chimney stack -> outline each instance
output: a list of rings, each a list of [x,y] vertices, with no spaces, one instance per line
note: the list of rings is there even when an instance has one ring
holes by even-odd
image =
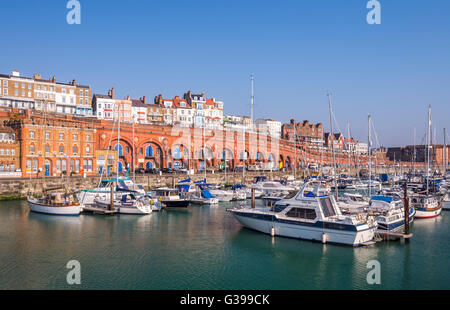
[[[111,99],[114,99],[114,87],[112,87],[111,92],[111,96],[110,94]]]
[[[35,74],[34,77],[34,79],[42,79],[41,75],[39,74]]]
[[[146,96],[143,96],[142,99],[142,101],[145,105],[146,101]]]
[[[73,79],[71,84],[73,85],[71,86],[76,86],[76,81],[77,80]]]
[[[52,82],[55,83],[56,83],[56,78],[54,75],[52,78]]]

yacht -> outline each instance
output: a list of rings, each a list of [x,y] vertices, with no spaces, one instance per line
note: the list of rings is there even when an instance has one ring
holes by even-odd
[[[360,194],[356,193],[344,193],[343,195],[338,198],[338,205],[341,210],[344,214],[349,214],[362,213],[366,211],[369,205],[369,199],[366,197]]]
[[[83,190],[78,193],[78,198],[82,206],[93,205],[95,199],[106,200],[110,198],[111,187],[115,187],[113,188],[114,193],[122,192],[126,191],[135,192],[139,195],[146,195],[145,191],[141,185],[135,185],[131,179],[127,176],[128,177],[118,177],[106,180],[102,180],[99,185],[95,188],[91,190]]]
[[[154,204],[155,205],[161,204],[159,202],[152,199],[148,196],[138,196],[133,193],[129,192],[125,192],[121,194],[115,194],[113,205],[116,210],[121,214],[126,214],[143,215],[152,213]],[[98,208],[108,209],[111,207],[110,196],[104,199],[99,197],[94,199],[94,205]]]
[[[82,210],[81,206],[73,196],[69,194],[59,193],[48,193],[43,196],[39,198],[28,196],[27,200],[30,211],[40,213],[55,215],[79,215]]]
[[[369,214],[374,215],[378,225],[377,231],[392,232],[397,232],[403,230],[405,222],[405,213],[404,206],[402,200],[397,200],[392,197],[386,196],[373,196],[370,202],[370,206],[368,209]],[[414,219],[416,213],[415,209],[411,207],[409,210],[409,222],[412,223]]]
[[[172,189],[165,187],[161,188],[157,188],[156,190],[151,191],[151,196],[160,201],[165,208],[187,208],[189,204],[189,200],[180,197],[180,192],[176,189]]]
[[[278,201],[275,205],[270,208],[236,208],[228,209],[243,226],[258,231],[268,234],[308,240],[317,241],[324,243],[332,243],[355,246],[365,245],[370,243],[373,239],[377,224],[373,219],[366,219],[362,214],[356,215],[343,215],[340,210],[333,196],[326,196],[318,195],[320,183],[313,192],[308,192],[306,189],[310,183],[305,183],[301,190],[291,198]]]
[[[293,191],[296,189],[293,187],[284,185],[279,182],[275,181],[267,181],[267,177],[264,176],[254,177],[254,183],[250,186],[256,190],[262,191],[262,193],[261,197],[270,196],[268,197],[275,196],[285,196],[290,193],[289,192],[289,191]]]
[[[442,210],[442,205],[435,196],[431,196],[418,194],[412,196],[410,200],[411,202],[411,207],[415,208],[416,212],[415,218],[421,218],[430,218],[439,216]]]

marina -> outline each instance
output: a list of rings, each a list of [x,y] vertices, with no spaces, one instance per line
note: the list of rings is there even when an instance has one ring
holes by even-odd
[[[243,228],[226,209],[239,206],[239,202],[226,202],[210,206],[191,205],[184,210],[170,210],[143,216],[126,215],[106,216],[85,214],[75,217],[51,216],[29,212],[26,201],[0,202],[0,261],[5,262],[0,271],[0,287],[11,289],[74,289],[66,283],[66,263],[72,259],[78,260],[82,267],[82,283],[79,288],[92,289],[361,289],[450,289],[450,267],[445,263],[450,257],[450,218],[446,212],[437,218],[414,221],[410,227],[415,236],[406,243],[384,241],[371,246],[353,248],[294,239],[271,236]],[[366,283],[367,261],[378,260],[382,267],[382,283],[374,287]],[[262,206],[262,201],[256,200],[256,206]]]

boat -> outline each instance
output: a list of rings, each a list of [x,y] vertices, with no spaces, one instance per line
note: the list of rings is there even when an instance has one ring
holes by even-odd
[[[438,200],[436,196],[430,194],[430,192],[436,190],[435,183],[431,180],[430,175],[430,160],[431,156],[430,152],[433,147],[431,136],[432,138],[431,125],[431,104],[428,107],[428,122],[427,139],[426,174],[425,182],[426,186],[426,190],[420,193],[416,194],[411,197],[411,206],[416,209],[416,218],[431,218],[436,217],[440,215],[442,210],[442,206],[441,201]],[[432,188],[429,186],[432,185]]]
[[[115,195],[113,205],[114,209],[118,211],[118,213],[123,214],[143,215],[152,213],[153,209],[153,206],[159,203],[148,196],[138,196],[133,193],[129,192],[123,192],[125,193]],[[93,200],[95,207],[99,208],[108,209],[111,207],[110,198],[105,199],[97,198]]]
[[[275,181],[267,181],[267,177],[265,176],[259,176],[254,178],[254,181],[250,188],[252,188],[259,191],[262,191],[262,195],[259,197],[262,198],[266,196],[270,197],[271,196],[286,196],[290,191],[294,191],[296,189],[293,187],[284,185],[279,182]]]
[[[82,206],[93,205],[95,199],[105,200],[110,198],[111,187],[113,187],[113,193],[128,191],[140,195],[145,196],[146,194],[145,190],[143,189],[142,185],[135,185],[133,181],[129,178],[127,173],[127,177],[116,177],[109,179],[105,180],[101,180],[98,186],[91,190],[83,190],[78,193],[78,198]]]
[[[338,201],[338,205],[341,210],[344,214],[350,214],[361,213],[365,212],[369,205],[369,199],[366,197],[360,194],[356,193],[344,193],[343,195],[339,197]]]
[[[27,197],[27,200],[30,211],[40,213],[55,215],[79,215],[82,210],[81,206],[72,195],[61,193],[46,193],[41,198],[37,198],[30,196]]]
[[[450,193],[449,192],[445,193],[442,197],[442,206],[443,210],[450,210]]]
[[[416,194],[411,197],[411,207],[414,207],[416,211],[415,217],[419,219],[422,218],[431,218],[436,217],[440,215],[442,210],[442,205],[435,196]]]
[[[237,207],[228,210],[244,227],[275,236],[281,236],[316,241],[324,243],[332,243],[345,245],[358,246],[369,244],[373,240],[377,222],[370,219],[366,219],[362,214],[356,215],[343,215],[340,210],[333,196],[323,195],[318,195],[320,183],[313,192],[307,192],[308,183],[305,183],[301,190],[291,198],[278,201],[270,208],[241,208]]]
[[[158,199],[165,208],[187,208],[189,204],[189,200],[180,197],[180,194],[178,190],[165,187],[161,187],[163,188],[158,188],[152,191],[151,192],[151,197]]]
[[[186,197],[190,202],[195,204],[210,205],[218,204],[219,200],[212,195],[208,190],[200,190],[200,189],[193,192],[188,193],[187,192]]]
[[[404,230],[405,220],[405,214],[404,205],[402,200],[397,200],[392,197],[386,196],[373,196],[370,201],[370,205],[368,209],[369,214],[374,215],[378,224],[377,231],[386,232],[398,232]],[[413,222],[416,212],[414,208],[409,208],[409,223]]]
[[[233,193],[233,197],[232,199],[233,201],[242,200],[246,200],[247,198],[247,187],[246,189],[245,185],[239,184],[235,184],[237,185],[233,185],[231,189]],[[251,196],[251,193],[250,194]]]

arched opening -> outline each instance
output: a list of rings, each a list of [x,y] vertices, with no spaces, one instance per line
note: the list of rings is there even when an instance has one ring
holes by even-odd
[[[117,144],[114,146],[114,150],[117,151],[118,151],[119,156],[123,156],[123,146],[121,144]]]
[[[48,158],[47,160],[46,158],[44,166],[45,176],[50,176],[51,170],[51,162]]]
[[[146,164],[146,170],[152,170],[153,169],[153,165],[152,161],[148,161]]]

